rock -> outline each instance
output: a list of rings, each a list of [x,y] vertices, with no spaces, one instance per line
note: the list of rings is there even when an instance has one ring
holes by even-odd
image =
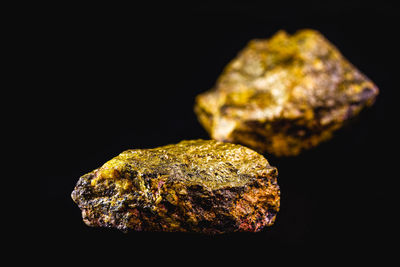
[[[227,66],[212,89],[196,97],[195,110],[199,120],[213,139],[223,141],[243,144],[261,152],[268,152],[280,156],[298,155],[301,151],[317,146],[321,141],[329,139],[334,131],[340,128],[347,121],[358,114],[364,108],[373,104],[379,89],[366,77],[343,57],[337,49],[319,33],[313,30],[302,30],[291,36],[281,30],[268,40],[252,40]]]
[[[72,193],[72,198],[82,211],[83,220],[87,225],[116,228],[126,232],[130,230],[139,231],[197,232],[209,234],[214,234],[241,231],[255,232],[273,224],[280,205],[280,193],[277,181],[277,169],[271,166],[263,156],[248,148],[238,145],[210,140],[192,140],[152,149],[134,149],[125,151],[99,168],[81,177]]]

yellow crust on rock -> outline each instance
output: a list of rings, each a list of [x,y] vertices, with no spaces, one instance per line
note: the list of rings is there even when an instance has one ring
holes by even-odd
[[[260,154],[244,146],[212,140],[191,140],[151,149],[132,149],[123,152],[97,169],[81,177],[72,193],[72,198],[81,209],[84,222],[90,226],[114,227],[126,231],[180,231],[185,232],[220,233],[238,231],[258,231],[273,224],[280,205],[280,193],[277,181],[277,170]]]

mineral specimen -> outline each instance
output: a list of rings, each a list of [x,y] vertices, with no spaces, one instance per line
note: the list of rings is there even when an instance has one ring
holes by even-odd
[[[366,107],[372,105],[378,93],[378,88],[342,56],[338,50],[319,33],[313,30],[302,30],[291,36],[281,30],[268,40],[252,40],[227,66],[212,89],[197,96],[195,106],[195,111],[201,123],[213,138],[217,140],[244,144],[260,152],[268,152],[280,156],[296,155],[305,149],[310,148],[331,137],[333,132],[339,128]]]
[[[134,149],[125,151],[99,168],[81,177],[72,193],[72,198],[82,210],[82,216],[86,225],[116,228],[126,232],[130,230],[139,231],[197,232],[209,234],[214,234],[241,231],[255,232],[273,224],[280,205],[280,193],[277,181],[277,169],[271,166],[263,156],[248,148],[239,145],[209,140],[192,140],[152,149]]]

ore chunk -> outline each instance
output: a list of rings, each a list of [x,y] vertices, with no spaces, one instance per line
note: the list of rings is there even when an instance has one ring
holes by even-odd
[[[192,140],[152,149],[134,149],[125,151],[99,168],[81,177],[72,193],[72,198],[82,211],[83,221],[90,226],[110,227],[126,231],[169,231],[196,232],[214,234],[241,231],[255,232],[273,224],[280,205],[280,193],[277,181],[277,169],[271,166],[263,156],[248,148],[239,145],[209,140]]]
[[[261,152],[269,152],[279,156],[297,155],[305,149],[310,148],[331,137],[333,132],[338,129],[347,121],[358,114],[364,108],[373,104],[379,89],[367,78],[344,58],[337,49],[319,33],[313,30],[302,30],[291,36],[281,30],[268,40],[252,40],[227,66],[212,89],[197,96],[195,106],[195,111],[201,123],[213,139],[243,144]]]

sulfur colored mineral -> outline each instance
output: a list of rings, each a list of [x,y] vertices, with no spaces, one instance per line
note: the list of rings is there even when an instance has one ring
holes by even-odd
[[[99,168],[81,177],[72,193],[72,198],[82,211],[83,221],[90,226],[116,228],[126,232],[130,230],[139,231],[197,232],[209,234],[214,234],[241,231],[255,232],[274,223],[280,204],[280,193],[277,181],[277,169],[271,166],[263,156],[248,148],[239,145],[209,140],[192,140],[152,149],[134,149],[125,151]]]
[[[212,89],[197,96],[195,110],[201,123],[209,133],[212,138],[217,140],[244,144],[260,152],[268,152],[280,156],[296,155],[306,149],[310,148],[331,137],[333,132],[338,129],[347,121],[358,114],[362,109],[373,104],[378,92],[378,87],[345,59],[335,47],[316,30],[300,30],[292,36],[281,30],[268,40],[252,40],[227,66]]]

